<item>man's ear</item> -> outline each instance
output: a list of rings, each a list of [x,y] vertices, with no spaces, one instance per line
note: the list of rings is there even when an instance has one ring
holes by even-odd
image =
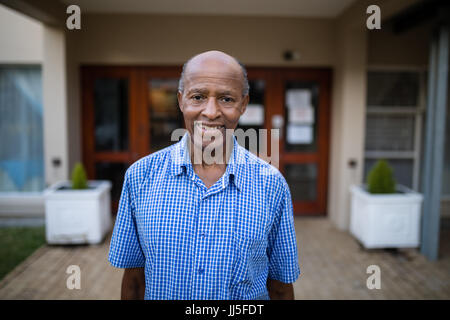
[[[249,102],[249,95],[247,94],[243,99],[242,105],[241,108],[241,115],[245,113],[246,108]]]
[[[183,94],[179,91],[177,91],[177,95],[178,105],[181,111],[182,112],[183,112],[183,108],[182,99]]]

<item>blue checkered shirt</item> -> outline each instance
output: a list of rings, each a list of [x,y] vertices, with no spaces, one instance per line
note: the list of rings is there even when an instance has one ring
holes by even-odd
[[[112,265],[119,268],[145,268],[145,299],[181,299],[185,300],[204,299],[269,299],[266,283],[267,277],[287,283],[295,282],[300,273],[298,261],[291,195],[286,181],[277,169],[252,154],[238,144],[235,137],[230,160],[222,177],[209,189],[194,172],[189,155],[187,142],[189,137],[187,132],[178,143],[138,160],[126,172],[116,220],[110,246],[109,260]]]

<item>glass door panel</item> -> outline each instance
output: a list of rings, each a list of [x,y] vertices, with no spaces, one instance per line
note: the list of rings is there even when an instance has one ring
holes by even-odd
[[[245,134],[250,138],[245,138],[245,145],[243,145],[247,150],[256,152],[258,155],[260,151],[259,146],[259,129],[264,129],[265,117],[265,92],[266,84],[263,79],[249,79],[249,103],[244,114],[240,117],[235,135],[243,134],[237,129],[242,129]],[[254,139],[252,136],[256,137],[256,147],[251,145],[250,139]]]
[[[94,132],[95,142],[95,151],[123,151],[128,149],[128,88],[129,86],[128,79],[114,78],[99,78],[94,80],[94,114],[95,128]]]
[[[284,127],[285,147],[285,152],[306,152],[317,151],[317,138],[318,100],[319,92],[317,83],[312,82],[294,81],[287,81],[285,87],[285,118],[284,123],[287,123]]]
[[[285,172],[285,178],[290,188],[292,198],[293,202],[302,201],[317,201],[317,163],[306,163],[304,164],[288,164],[284,166]]]
[[[171,79],[161,79],[155,78],[148,81],[148,101],[149,111],[150,133],[150,148],[152,152],[157,151],[174,143],[171,139],[172,132],[176,129],[183,128],[183,116],[178,106],[177,98],[178,80],[177,78]]]

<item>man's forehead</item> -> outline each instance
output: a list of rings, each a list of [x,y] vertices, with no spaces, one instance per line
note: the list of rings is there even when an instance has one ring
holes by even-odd
[[[242,76],[238,74],[234,73],[226,72],[209,72],[205,71],[203,72],[199,72],[189,73],[185,75],[185,80],[188,81],[193,82],[210,81],[214,81],[221,82],[219,81],[232,82],[242,82]]]
[[[233,75],[221,74],[194,74],[186,77],[185,86],[187,92],[200,90],[201,91],[205,90],[209,91],[210,89],[224,91],[233,91],[240,92],[242,89],[242,79]]]

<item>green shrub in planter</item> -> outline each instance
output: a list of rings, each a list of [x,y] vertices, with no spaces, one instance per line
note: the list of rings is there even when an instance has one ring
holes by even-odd
[[[387,194],[396,192],[396,182],[393,176],[393,169],[389,165],[386,160],[378,160],[375,164],[371,169],[369,173],[367,178],[368,192],[375,194]]]
[[[72,172],[72,189],[85,189],[88,187],[87,182],[87,176],[84,168],[82,164],[81,163],[77,163],[74,167],[73,171]]]

